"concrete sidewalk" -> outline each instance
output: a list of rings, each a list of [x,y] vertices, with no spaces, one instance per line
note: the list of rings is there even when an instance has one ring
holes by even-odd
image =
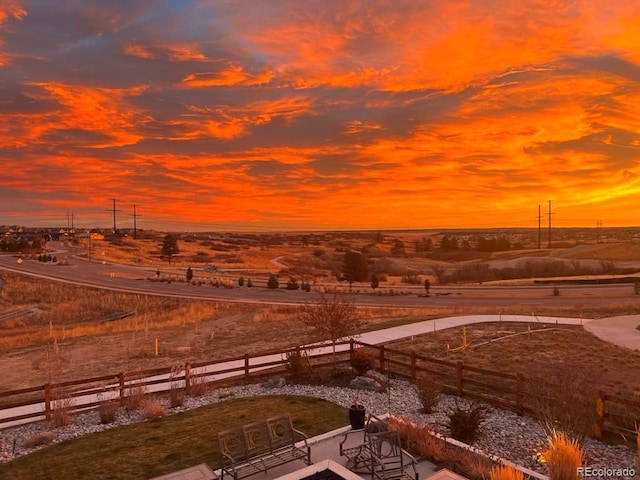
[[[640,319],[640,315],[627,315],[623,316],[604,318],[590,321],[586,323],[584,328],[589,332],[607,342],[629,349],[640,351]]]
[[[377,344],[391,342],[450,328],[480,323],[493,322],[508,322],[541,323],[563,325],[583,325],[586,330],[603,340],[618,346],[640,351],[640,332],[637,328],[640,324],[640,315],[632,315],[599,319],[588,319],[569,317],[557,317],[518,315],[466,315],[441,318],[369,332],[360,335],[356,338],[364,343]]]
[[[465,315],[463,316],[454,316],[424,321],[365,333],[357,336],[357,339],[365,343],[374,344],[380,344],[404,339],[450,328],[473,324],[491,322],[512,322],[535,323],[545,323],[569,325],[582,325],[592,320],[568,317],[555,317],[516,315]]]

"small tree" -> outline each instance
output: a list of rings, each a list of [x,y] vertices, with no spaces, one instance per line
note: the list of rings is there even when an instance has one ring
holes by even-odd
[[[375,291],[379,286],[379,280],[375,274],[372,274],[371,277],[371,288]]]
[[[271,274],[268,279],[267,286],[269,289],[278,289],[279,287],[279,281],[276,275],[272,274]]]
[[[193,271],[190,266],[186,271],[186,278],[187,282],[191,282],[191,281],[193,278]]]
[[[240,276],[238,280],[238,285],[241,287],[245,284],[245,280],[243,276]]]
[[[179,251],[177,239],[174,235],[169,234],[164,237],[161,250],[163,257],[165,256],[169,258],[169,263],[171,263],[171,259],[173,255],[176,255]]]
[[[430,281],[429,279],[425,279],[424,281],[424,285],[425,291],[427,296],[429,296],[430,290]]]
[[[335,369],[336,354],[335,350],[336,342],[341,338],[355,335],[363,325],[363,321],[359,318],[355,305],[344,297],[337,294],[330,296],[321,293],[320,299],[316,302],[307,305],[303,308],[301,318],[304,324],[312,329],[319,338],[331,341],[333,349],[333,361]]]
[[[287,290],[297,290],[301,287],[300,286],[298,282],[295,278],[291,277],[290,278],[287,283],[287,287],[286,285]]]

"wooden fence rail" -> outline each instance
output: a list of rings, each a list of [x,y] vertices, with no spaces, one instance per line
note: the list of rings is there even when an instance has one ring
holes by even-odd
[[[466,365],[461,362],[454,362],[422,356],[411,352],[405,352],[389,348],[384,345],[374,345],[352,340],[350,346],[351,352],[355,348],[365,348],[375,360],[380,371],[417,382],[424,376],[428,376],[447,392],[458,396],[480,401],[513,411],[519,415],[536,413],[536,406],[531,403],[526,387],[533,380],[520,373],[505,373]],[[640,423],[640,400],[627,399],[602,392],[594,392],[595,425],[593,431],[595,438],[600,439],[608,438],[614,440],[635,441],[635,430]]]
[[[285,371],[290,364],[289,356],[302,355],[315,369],[334,365],[333,351],[320,353],[312,351],[331,346],[326,344],[314,345],[242,355],[211,362],[187,363],[178,367],[168,367],[119,373],[83,379],[53,383],[10,391],[0,392],[0,428],[9,423],[51,418],[61,399],[71,399],[71,411],[83,411],[117,399],[122,406],[133,389],[142,388],[152,393],[163,393],[175,388],[184,389],[188,395],[194,383],[205,383],[211,386],[240,381],[248,383],[263,376]],[[353,340],[340,342],[336,346],[350,345],[347,352],[338,353],[337,365],[349,364],[354,348],[363,348],[374,360],[378,371],[417,382],[427,376],[449,393],[508,409],[520,414],[536,412],[529,400],[526,387],[530,380],[523,375],[495,371],[440,359],[432,358],[379,345],[372,345]],[[640,417],[640,400],[631,400],[601,392],[594,397],[595,419],[594,433],[596,438],[630,438]],[[232,364],[226,368],[220,367],[227,362]],[[17,412],[5,414],[13,408]],[[256,362],[259,357],[270,357]]]

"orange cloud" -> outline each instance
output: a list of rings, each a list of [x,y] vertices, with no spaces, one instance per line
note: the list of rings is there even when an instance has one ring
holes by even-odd
[[[268,71],[264,71],[257,74],[248,74],[241,65],[229,65],[225,70],[218,72],[209,72],[193,73],[186,76],[182,81],[186,85],[190,87],[212,87],[221,86],[242,85],[251,86],[267,84],[273,79],[273,72]]]
[[[183,62],[188,61],[208,61],[209,59],[199,51],[199,46],[195,44],[152,45],[128,44],[123,51],[124,54],[144,59],[167,59],[173,61]]]

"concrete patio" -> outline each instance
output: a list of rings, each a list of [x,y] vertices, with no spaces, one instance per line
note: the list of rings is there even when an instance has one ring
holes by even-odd
[[[364,438],[364,431],[351,431],[351,427],[347,426],[309,439],[308,442],[311,448],[311,460],[313,464],[318,464],[317,471],[325,470],[328,460],[343,467],[347,467],[347,458],[340,455],[339,444],[343,439],[346,432],[350,432],[347,437],[346,447],[363,444]],[[211,480],[220,478],[220,471],[214,471],[203,463],[189,468],[154,478],[153,480]],[[303,461],[296,461],[270,469],[268,472],[246,477],[250,480],[274,480],[307,467]],[[436,473],[436,466],[428,461],[422,461],[417,464],[418,479],[423,480],[429,478]],[[371,476],[364,473],[356,473],[356,478],[371,480]],[[308,471],[304,472],[309,475],[314,472]],[[453,477],[441,477],[445,478],[455,478]]]

